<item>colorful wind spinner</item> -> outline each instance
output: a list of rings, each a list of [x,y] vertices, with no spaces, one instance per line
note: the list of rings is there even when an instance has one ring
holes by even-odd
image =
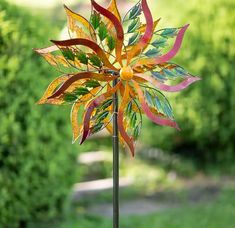
[[[92,8],[91,15],[89,20],[65,7],[68,19],[68,28],[70,39],[61,41],[52,40],[53,46],[34,50],[45,58],[47,62],[57,69],[62,75],[54,80],[49,86],[42,98],[39,100],[38,104],[48,104],[61,105],[72,104],[71,117],[74,143],[81,135],[81,144],[90,136],[106,128],[112,135],[113,129],[112,122],[113,114],[113,94],[118,93],[120,104],[118,111],[118,126],[121,143],[128,146],[134,156],[134,143],[140,134],[142,123],[142,115],[144,114],[156,124],[170,127],[179,128],[174,118],[171,106],[162,91],[175,92],[182,90],[194,82],[201,79],[193,76],[180,66],[174,63],[170,62],[180,49],[185,32],[189,25],[178,28],[157,29],[160,18],[154,21],[146,0],[140,1],[129,10],[125,16],[121,18],[115,0],[111,0],[110,4],[107,9],[91,0]],[[113,80],[119,81],[113,88],[111,84]],[[142,22],[143,18],[146,22]]]

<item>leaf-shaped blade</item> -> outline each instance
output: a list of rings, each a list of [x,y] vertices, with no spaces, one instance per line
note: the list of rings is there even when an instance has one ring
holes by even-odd
[[[177,129],[179,129],[178,125],[173,121],[169,119],[162,118],[162,116],[154,114],[149,107],[145,100],[144,94],[143,94],[142,90],[137,82],[133,81],[133,83],[138,94],[138,95],[141,105],[142,108],[147,117],[153,121],[155,123],[160,125],[173,127]]]
[[[158,57],[145,59],[141,59],[137,61],[133,67],[134,68],[145,65],[147,65],[147,64],[155,66],[155,65],[160,64],[167,62],[175,56],[178,52],[182,44],[183,38],[186,31],[189,25],[185,25],[187,26],[182,27],[179,31],[176,37],[173,47],[165,54]]]
[[[170,104],[169,103],[168,99],[160,92],[153,88],[149,87],[145,87],[145,97],[147,102],[149,106],[156,109],[158,113],[160,113],[169,118],[173,120],[174,120],[173,110],[172,109]]]
[[[86,19],[82,16],[74,12],[64,5],[68,20],[68,26],[70,31],[70,35],[71,35],[75,34],[75,38],[83,38],[91,40],[96,41],[95,31],[94,30],[88,20]],[[76,25],[79,24],[80,26]]]
[[[154,86],[158,89],[163,90],[161,91],[173,92],[177,92],[182,90],[186,88],[191,84],[199,80],[200,80],[200,78],[192,76],[188,76],[181,82],[176,85],[167,85],[159,81],[158,81],[152,77],[148,75],[142,74],[136,74],[136,77],[145,80],[147,82],[148,82]]]

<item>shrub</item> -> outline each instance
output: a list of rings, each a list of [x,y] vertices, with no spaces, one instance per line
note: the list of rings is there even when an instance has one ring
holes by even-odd
[[[59,73],[50,71],[50,67],[32,51],[32,47],[39,47],[47,45],[49,37],[54,38],[57,30],[45,20],[32,16],[24,10],[1,1],[0,8],[0,112],[1,127],[0,132],[0,227],[18,227],[21,223],[21,226],[30,220],[44,220],[52,218],[61,212],[66,198],[76,177],[75,171],[77,147],[71,145],[71,138],[70,127],[68,122],[69,114],[69,109],[65,108],[62,112],[55,108],[44,106],[38,106],[35,104],[41,95],[51,78]]]
[[[174,21],[172,23],[176,26],[182,25],[188,22],[191,24],[185,38],[184,44],[177,58],[177,62],[184,66],[191,72],[202,77],[203,80],[193,85],[185,91],[173,95],[173,107],[175,111],[175,115],[182,129],[180,133],[170,129],[158,128],[160,130],[150,131],[151,124],[149,123],[146,131],[145,142],[172,150],[178,153],[195,158],[202,164],[210,163],[215,164],[235,162],[235,145],[234,141],[235,135],[235,123],[233,120],[235,117],[235,86],[234,88],[235,80],[233,66],[235,66],[235,46],[232,45],[235,34],[234,26],[235,20],[235,16],[233,10],[235,6],[235,2],[231,0],[225,2],[221,0],[208,1],[198,1],[194,0],[190,1],[185,4],[182,0],[178,0],[173,3],[171,9],[166,8],[170,16]],[[177,7],[181,7],[180,13],[175,10]]]

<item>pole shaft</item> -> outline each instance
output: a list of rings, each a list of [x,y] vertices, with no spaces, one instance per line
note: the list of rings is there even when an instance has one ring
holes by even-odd
[[[119,228],[119,146],[118,127],[118,123],[117,116],[118,118],[117,112],[118,114],[118,95],[116,91],[113,96],[113,228]],[[118,79],[115,79],[113,82],[113,87],[117,85],[118,81]]]

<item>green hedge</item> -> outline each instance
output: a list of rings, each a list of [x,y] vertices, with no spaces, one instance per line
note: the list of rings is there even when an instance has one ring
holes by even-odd
[[[153,130],[153,125],[148,122],[144,135],[144,141],[152,145],[159,146],[196,159],[202,164],[220,164],[222,163],[227,164],[235,161],[235,124],[234,120],[235,116],[235,77],[234,73],[235,59],[235,47],[234,42],[235,32],[234,28],[235,20],[235,15],[233,11],[235,4],[233,0],[224,1],[220,0],[206,1],[191,0],[186,3],[182,0],[173,1],[170,8],[164,3],[160,3],[165,11],[166,15],[167,25],[179,26],[187,23],[191,24],[185,38],[183,46],[177,57],[176,61],[187,68],[192,73],[200,76],[203,80],[193,85],[186,90],[170,97],[173,107],[175,111],[175,115],[182,129],[180,133],[170,129],[155,127]],[[162,9],[157,7],[160,13]],[[180,13],[176,10],[180,7]]]
[[[0,227],[9,228],[17,227],[30,220],[46,220],[55,217],[62,211],[65,200],[76,177],[76,158],[79,147],[71,145],[71,131],[69,121],[69,108],[65,107],[39,106],[35,104],[43,93],[49,82],[59,73],[50,71],[50,67],[38,56],[32,50],[31,48],[47,46],[49,37],[56,38],[57,31],[54,26],[49,25],[46,19],[31,16],[29,13],[17,7],[12,6],[1,0],[0,11],[0,122]]]

